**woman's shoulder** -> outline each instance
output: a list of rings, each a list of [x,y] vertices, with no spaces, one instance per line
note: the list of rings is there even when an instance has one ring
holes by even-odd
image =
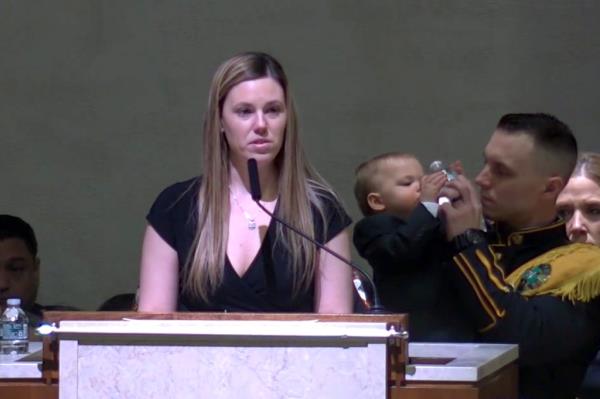
[[[168,199],[176,200],[180,200],[184,197],[190,197],[196,195],[202,180],[202,176],[197,176],[192,178],[174,183],[166,187],[160,192],[159,197],[164,197]]]
[[[196,198],[202,178],[200,175],[193,178],[171,184],[162,190],[158,195],[152,207],[154,209],[162,209],[164,210],[172,208],[178,205],[189,204]]]
[[[309,189],[313,192],[315,196],[319,201],[334,202],[340,202],[337,195],[331,187],[321,182],[315,180],[309,179],[308,184]]]
[[[166,242],[173,248],[178,248],[180,237],[188,235],[188,229],[192,229],[193,235],[193,224],[195,220],[195,205],[199,189],[200,177],[194,177],[194,178],[172,184],[163,189],[155,200],[146,216],[147,221],[162,238]]]
[[[312,207],[316,233],[317,232],[325,233],[325,237],[321,238],[323,242],[327,242],[351,224],[352,220],[346,211],[342,202],[332,189],[328,186],[319,182],[309,180],[309,185],[313,195],[311,195]]]
[[[346,213],[344,205],[338,196],[332,188],[322,183],[311,180],[309,180],[309,187],[313,194],[311,197],[313,197],[313,206],[316,206],[328,212],[339,212]]]
[[[187,193],[191,191],[197,191],[201,182],[202,178],[201,176],[197,176],[183,181],[179,181],[169,185],[163,189],[159,195],[176,196],[180,196]]]

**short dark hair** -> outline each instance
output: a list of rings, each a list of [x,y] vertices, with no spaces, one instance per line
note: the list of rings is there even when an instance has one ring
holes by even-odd
[[[0,240],[14,238],[21,239],[25,244],[32,255],[37,257],[38,245],[34,231],[30,225],[21,218],[12,215],[0,214]]]
[[[529,135],[533,140],[536,147],[543,150],[551,156],[554,164],[556,164],[557,172],[567,181],[575,166],[578,153],[578,148],[576,139],[572,131],[569,126],[554,116],[543,113],[513,113],[502,116],[497,125],[497,129],[507,133],[516,133]]]

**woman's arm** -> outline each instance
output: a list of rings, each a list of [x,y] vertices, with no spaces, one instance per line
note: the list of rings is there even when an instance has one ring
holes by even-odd
[[[353,307],[353,295],[352,270],[349,266],[325,251],[319,250],[319,259],[315,275],[315,310],[319,313],[352,313]],[[350,259],[350,250],[349,229],[345,229],[325,245],[347,259]]]
[[[161,238],[152,226],[148,225],[145,232],[143,243],[141,260],[139,301],[138,310],[144,312],[172,312],[176,310],[178,283],[178,256],[176,251]]]

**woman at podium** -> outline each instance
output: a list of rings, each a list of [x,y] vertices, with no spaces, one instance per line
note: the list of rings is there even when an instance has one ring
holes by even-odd
[[[308,163],[300,142],[296,113],[287,78],[278,61],[265,53],[243,53],[224,62],[215,73],[210,90],[203,132],[202,175],[170,186],[161,192],[148,213],[141,258],[139,310],[147,312],[202,311],[295,312],[346,313],[352,312],[352,279],[349,267],[275,221],[252,200],[247,160],[256,159],[261,192],[260,203],[277,216],[344,256],[350,256],[348,225],[352,222],[331,188]]]

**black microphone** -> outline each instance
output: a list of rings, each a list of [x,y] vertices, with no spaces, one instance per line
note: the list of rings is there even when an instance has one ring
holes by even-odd
[[[351,267],[354,272],[358,272],[369,284],[372,291],[373,302],[369,309],[369,313],[378,314],[385,314],[389,313],[381,303],[379,297],[376,287],[370,276],[358,266],[331,249],[315,240],[303,232],[276,216],[262,205],[260,202],[262,196],[256,159],[250,158],[247,163],[249,176],[251,194],[252,198],[263,211],[276,221],[300,236],[344,263]]]
[[[258,171],[257,167],[257,163],[256,159],[252,158],[248,160],[247,164],[249,176],[251,196],[254,201],[258,202],[261,198],[261,190]]]

